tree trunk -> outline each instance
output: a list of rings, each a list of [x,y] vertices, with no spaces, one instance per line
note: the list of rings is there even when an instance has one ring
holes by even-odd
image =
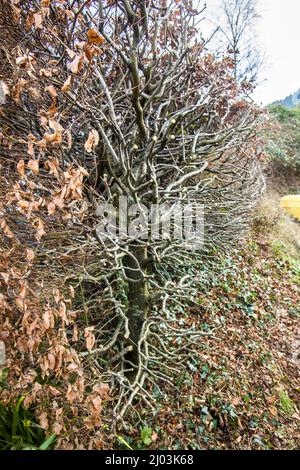
[[[149,306],[148,303],[148,293],[147,284],[141,272],[132,270],[140,267],[143,271],[147,258],[147,251],[146,247],[134,246],[130,248],[130,252],[134,255],[138,262],[139,266],[131,256],[127,255],[124,259],[124,265],[127,277],[129,278],[128,285],[128,306],[127,315],[129,323],[130,336],[129,339],[129,345],[132,346],[132,350],[126,354],[125,358],[134,365],[134,371],[128,372],[127,376],[131,382],[134,382],[139,368],[141,358],[138,349],[138,345],[141,335],[142,328],[147,316]],[[131,363],[128,368],[132,368]]]

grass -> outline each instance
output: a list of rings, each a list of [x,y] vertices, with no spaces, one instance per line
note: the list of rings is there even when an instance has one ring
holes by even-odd
[[[285,390],[281,389],[278,392],[278,394],[280,402],[280,408],[283,413],[289,416],[292,416],[294,413],[296,409],[296,406],[292,399],[289,397]]]
[[[269,108],[270,113],[274,116],[282,123],[290,125],[292,123],[296,124],[297,122],[300,126],[300,109],[299,107],[291,109],[285,107],[280,105],[271,105]]]
[[[0,450],[45,450],[53,448],[57,436],[53,434],[47,437],[44,432],[44,431],[35,421],[34,415],[32,411],[23,407],[23,401],[26,396],[21,396],[16,403],[5,406],[0,403]]]
[[[262,238],[265,238],[267,243],[270,243],[275,257],[291,258],[300,259],[300,224],[291,217],[285,213],[284,209],[280,207],[280,195],[274,191],[268,191],[262,199],[254,220],[254,233]]]

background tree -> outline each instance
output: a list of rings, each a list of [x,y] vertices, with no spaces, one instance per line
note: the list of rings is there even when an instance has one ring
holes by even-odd
[[[229,56],[217,61],[198,38],[199,14],[190,1],[111,0],[95,1],[13,1],[1,3],[2,20],[1,73],[7,96],[0,119],[2,128],[1,177],[2,281],[2,312],[1,337],[7,344],[10,372],[8,379],[10,394],[17,393],[16,383],[30,391],[28,401],[33,401],[44,392],[62,394],[68,398],[59,409],[64,410],[68,404],[78,423],[88,408],[90,414],[84,422],[87,430],[99,426],[99,414],[108,391],[98,380],[108,383],[115,399],[114,417],[122,418],[135,397],[149,404],[153,384],[170,380],[169,374],[184,365],[188,347],[202,336],[192,325],[180,326],[172,308],[185,298],[196,302],[192,259],[215,245],[225,246],[240,239],[247,229],[252,210],[263,188],[260,160],[262,148],[257,136],[262,114],[245,97],[250,88],[248,83],[237,84],[231,72],[236,63]],[[118,196],[126,197],[129,207],[133,202],[139,207],[168,204],[172,215],[180,204],[191,210],[205,204],[205,244],[197,255],[180,242],[160,233],[160,237],[106,238],[99,236],[99,204],[110,204],[118,210]],[[60,433],[67,425],[52,406],[41,417],[45,429],[59,422],[55,432]],[[48,389],[37,380],[38,373],[58,390]],[[13,278],[17,285],[12,291],[12,274],[16,263],[20,274]],[[99,446],[99,437],[94,435],[91,445]],[[170,351],[169,344],[176,344],[176,351]],[[148,218],[145,227],[150,234]]]
[[[259,17],[257,5],[257,0],[222,0],[221,7],[222,14],[220,27],[220,31],[223,36],[222,41],[228,49],[234,60],[234,75],[236,79],[241,80],[246,79],[256,83],[262,64],[262,57],[256,43],[255,32],[256,23]]]

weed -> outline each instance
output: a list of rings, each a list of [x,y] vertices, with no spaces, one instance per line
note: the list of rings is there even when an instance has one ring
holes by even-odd
[[[7,407],[0,403],[0,450],[45,450],[53,448],[56,438],[55,433],[46,438],[44,430],[35,422],[33,413],[22,405],[25,396],[21,396],[17,401],[16,404],[11,404]]]
[[[288,395],[285,390],[281,389],[279,391],[278,389],[278,394],[280,402],[280,408],[282,412],[283,413],[289,416],[293,415],[295,411],[295,405],[293,401]]]

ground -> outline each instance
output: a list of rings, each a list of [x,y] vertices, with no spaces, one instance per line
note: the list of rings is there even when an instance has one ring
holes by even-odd
[[[299,449],[300,439],[299,391],[300,337],[300,261],[299,252],[300,226],[281,214],[265,231],[261,226],[252,231],[247,240],[229,254],[219,254],[219,258],[210,265],[203,264],[203,281],[199,286],[198,305],[180,313],[187,323],[192,322],[206,334],[190,355],[185,372],[174,378],[174,386],[165,386],[160,393],[153,389],[157,399],[154,411],[138,409],[139,422],[136,418],[120,436],[112,436],[114,446],[138,448],[161,449]]]

